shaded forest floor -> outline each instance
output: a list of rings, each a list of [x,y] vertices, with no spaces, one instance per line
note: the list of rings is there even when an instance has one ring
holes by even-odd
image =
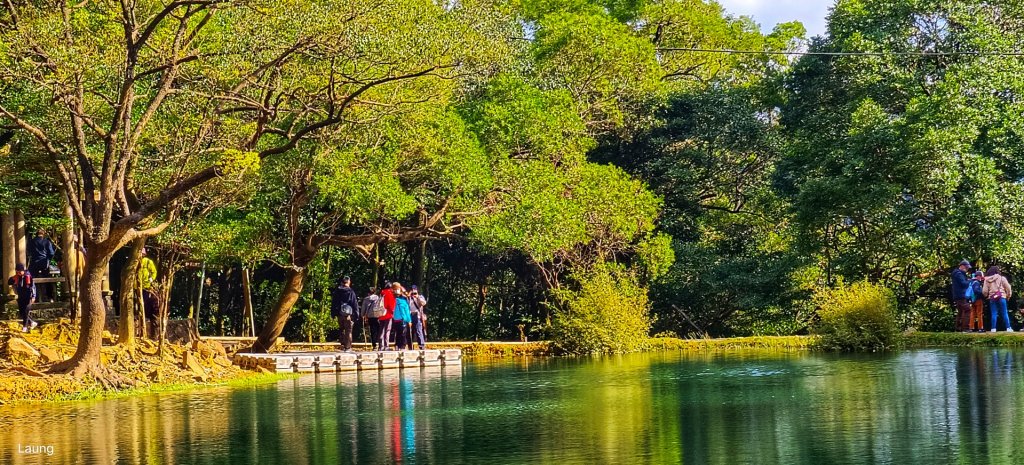
[[[78,339],[78,328],[66,320],[45,324],[30,333],[21,333],[19,324],[12,322],[0,322],[0,404],[18,402],[77,400],[110,397],[132,393],[179,390],[193,387],[234,383],[255,383],[262,379],[279,379],[281,377],[242,369],[233,365],[221,345],[215,342],[197,341],[188,346],[166,343],[159,354],[156,342],[140,339],[132,349],[115,345],[114,337],[106,333],[101,355],[104,366],[121,379],[121,386],[113,389],[90,377],[75,378],[70,376],[48,374],[47,370],[53,365],[70,357],[74,352]]]

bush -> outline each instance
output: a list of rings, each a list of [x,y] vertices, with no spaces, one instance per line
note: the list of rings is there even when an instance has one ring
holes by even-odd
[[[856,351],[875,351],[893,348],[898,341],[898,329],[895,312],[896,307],[894,293],[883,286],[862,281],[845,287],[841,282],[838,288],[819,290],[815,295],[819,319],[814,331],[821,335],[820,347],[827,350]]]
[[[579,291],[556,291],[555,296],[559,304],[552,327],[553,346],[557,353],[579,355],[601,353],[621,353],[638,351],[647,348],[650,342],[648,335],[651,323],[648,306],[647,289],[639,285],[635,276],[629,272],[613,265],[600,265],[590,272],[574,277],[579,286]]]

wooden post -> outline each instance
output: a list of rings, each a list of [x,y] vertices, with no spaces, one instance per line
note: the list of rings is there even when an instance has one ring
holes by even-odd
[[[8,278],[14,275],[17,254],[15,240],[15,228],[13,218],[13,212],[7,212],[0,217],[0,229],[2,229],[2,260],[2,270],[3,274],[2,278],[4,294],[10,296],[14,294],[13,290],[7,283]]]
[[[15,211],[14,215],[15,227],[15,241],[17,249],[16,261],[23,264],[28,268],[27,257],[27,246],[26,223],[23,212],[20,209]]]

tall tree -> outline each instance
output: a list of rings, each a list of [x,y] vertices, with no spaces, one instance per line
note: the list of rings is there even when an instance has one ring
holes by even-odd
[[[82,282],[82,333],[74,356],[54,371],[104,376],[99,357],[105,316],[100,285],[112,254],[130,241],[157,234],[173,221],[183,195],[232,171],[253,168],[264,159],[289,152],[320,131],[346,123],[356,108],[376,105],[361,98],[369,90],[454,67],[456,63],[420,57],[417,42],[425,31],[413,31],[399,47],[408,59],[381,64],[372,54],[380,27],[426,10],[441,8],[433,2],[362,1],[288,2],[211,0],[191,1],[59,2],[43,5],[38,2],[9,0],[0,9],[0,122],[32,136],[36,150],[48,157],[81,228],[88,257]]]

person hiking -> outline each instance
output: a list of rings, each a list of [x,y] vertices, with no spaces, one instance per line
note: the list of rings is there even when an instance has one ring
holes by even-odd
[[[50,277],[50,260],[54,258],[56,249],[53,243],[47,236],[45,229],[38,229],[35,237],[29,241],[27,249],[28,261],[28,267],[27,272],[37,278]],[[45,284],[39,288],[39,301],[45,301],[52,300],[55,293],[49,284]]]
[[[984,274],[981,270],[974,272],[974,277],[970,280],[971,292],[969,293],[971,296],[971,311],[969,319],[969,327],[968,331],[977,332],[984,332],[984,326],[983,312],[984,304],[984,296],[983,292]]]
[[[30,306],[35,302],[36,296],[36,287],[31,272],[27,271],[24,264],[18,263],[16,267],[15,275],[9,278],[8,282],[15,294],[20,316],[23,324],[22,331],[27,333],[38,326],[38,323],[30,318]]]
[[[364,330],[369,327],[372,350],[378,350],[380,342],[380,320],[373,315],[373,311],[377,304],[381,298],[374,287],[370,287],[367,296],[363,298],[360,314],[364,322]]]
[[[1001,275],[999,266],[992,266],[987,269],[983,290],[984,296],[989,299],[991,322],[991,332],[997,332],[997,315],[1001,315],[1002,319],[1006,326],[1006,332],[1014,332],[1009,319],[1007,307],[1007,301],[1012,295],[1012,289],[1007,279]]]
[[[405,289],[398,283],[392,284],[392,290],[396,298],[396,303],[393,315],[392,326],[392,331],[395,331],[395,344],[398,350],[411,349],[411,342],[409,339],[409,327],[411,323],[410,307],[408,295]]]
[[[425,331],[424,327],[426,299],[420,294],[417,286],[413,285],[410,291],[409,300],[411,324],[411,338],[418,344],[419,350],[425,350]]]
[[[331,306],[332,316],[337,317],[339,321],[339,325],[340,333],[339,337],[342,350],[349,352],[352,348],[352,336],[353,322],[359,318],[359,314],[356,293],[351,288],[351,279],[347,276],[341,278],[335,287],[331,289]]]
[[[158,317],[159,300],[157,295],[154,291],[154,286],[158,273],[157,268],[153,260],[148,257],[147,249],[143,247],[140,252],[140,259],[137,277],[142,296],[143,310],[144,317],[149,327],[149,333],[150,338],[155,339],[159,328]]]
[[[393,284],[387,282],[381,293],[381,298],[383,302],[385,310],[385,314],[378,318],[380,326],[380,342],[378,348],[380,350],[388,350],[393,320],[393,315],[396,304],[396,299]]]
[[[963,331],[967,327],[966,323],[970,313],[971,307],[967,299],[966,293],[969,288],[969,281],[967,273],[972,269],[971,262],[962,259],[957,268],[953,270],[951,275],[952,283],[952,297],[957,313],[955,323],[955,327],[956,331]]]

